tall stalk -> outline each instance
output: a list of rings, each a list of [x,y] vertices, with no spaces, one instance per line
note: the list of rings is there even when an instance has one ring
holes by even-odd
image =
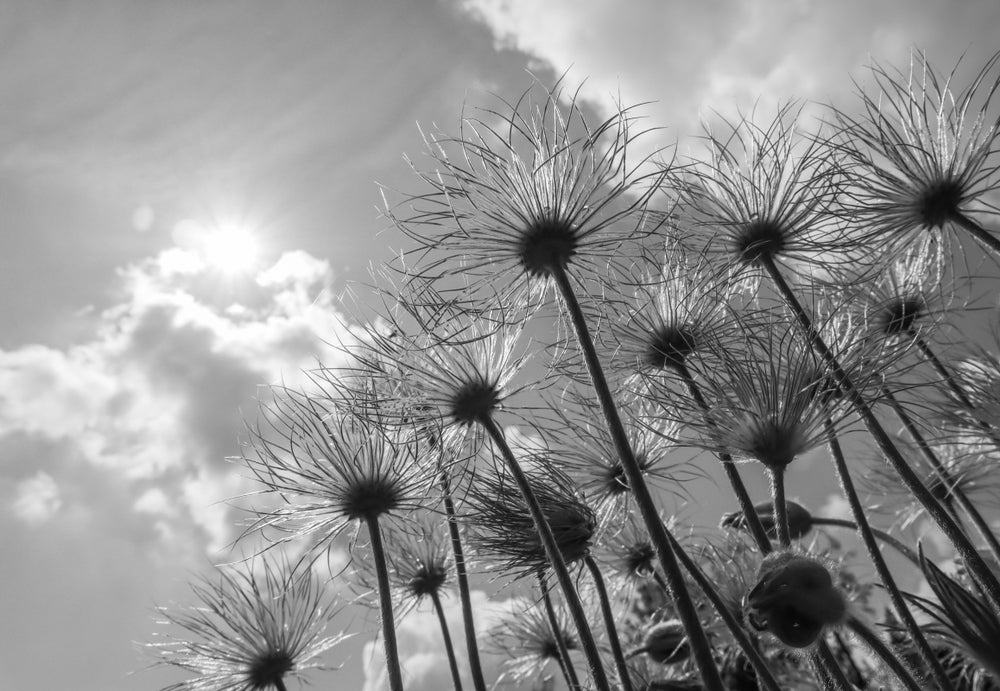
[[[1000,239],[998,239],[990,233],[978,223],[963,213],[957,212],[951,219],[968,232],[995,254],[1000,256]]]
[[[632,449],[602,368],[583,313],[565,268],[557,262],[549,268],[563,302],[569,314],[596,393],[629,486],[658,555],[678,616],[685,628],[693,654],[703,682],[709,691],[725,691],[711,648],[685,583],[675,555],[669,544],[668,532],[660,518]]]
[[[893,673],[902,684],[910,691],[925,691],[914,678],[906,666],[875,633],[868,626],[853,617],[848,623],[849,627]]]
[[[791,541],[785,492],[785,473],[784,468],[771,468],[769,472],[772,496],[773,514],[777,538],[781,547],[786,548],[790,547]]]
[[[919,558],[916,552],[893,536],[886,532],[869,526],[870,530],[875,537],[888,545],[892,547],[914,564],[919,567],[920,565]],[[813,516],[810,523],[815,526],[820,525],[842,527],[857,531],[859,526],[856,522],[843,519],[820,517]]]
[[[890,596],[894,609],[906,628],[924,662],[930,670],[935,682],[942,691],[954,691],[952,684],[913,616],[884,559],[877,541],[871,530],[861,501],[857,493],[832,421],[828,417],[824,423],[829,448],[834,461],[836,471],[845,497],[848,501],[854,519],[858,527],[858,532],[880,579]]]
[[[462,691],[462,686],[460,673],[458,667],[453,644],[438,591],[432,591],[430,595],[432,603],[438,618],[440,627],[452,677],[455,691]]]
[[[466,644],[471,676],[476,691],[487,691],[480,659],[464,554],[454,502],[451,493],[450,483],[446,468],[441,467],[441,481],[444,504],[454,560],[457,584],[461,603]]]
[[[772,258],[763,253],[758,260],[770,276],[777,290],[794,314],[813,348],[830,368],[839,387],[859,414],[881,450],[900,478],[952,543],[982,588],[993,609],[1000,613],[1000,583],[962,529],[952,517],[940,504],[905,460],[877,419],[868,403],[827,345],[791,289]]]
[[[403,687],[401,675],[388,574],[387,565],[380,527],[376,517],[368,517],[366,521],[370,539],[378,584],[383,640],[390,691],[403,691]]]
[[[724,470],[734,492],[744,517],[745,522],[761,553],[766,554],[771,551],[771,544],[766,531],[760,519],[755,510],[753,502],[749,495],[731,455],[725,452],[719,452],[717,456],[722,464]],[[684,382],[696,404],[702,411],[707,425],[712,426],[712,421],[708,415],[710,409],[699,387],[687,367],[682,361],[673,365],[674,369]]]
[[[601,609],[610,645],[615,662],[622,691],[632,691],[632,685],[625,657],[621,645],[614,619],[614,613],[612,609],[606,586],[598,565],[591,555],[587,554],[584,558],[584,563],[590,572],[594,583]]]
[[[574,691],[581,689],[579,680],[569,655],[569,651],[556,615],[547,584],[543,576],[539,575],[538,579],[543,603],[550,629],[558,651],[559,663],[569,690]]]
[[[580,636],[582,649],[587,659],[591,674],[598,691],[610,691],[608,680],[582,604],[547,520],[526,476],[518,463],[499,426],[491,416],[483,416],[479,421],[501,454],[527,506],[535,527],[538,532],[549,563],[563,592],[567,607]]]

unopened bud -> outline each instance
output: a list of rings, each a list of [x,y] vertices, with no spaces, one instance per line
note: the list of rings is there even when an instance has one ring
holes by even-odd
[[[812,514],[803,506],[793,501],[786,501],[786,508],[788,520],[790,538],[796,540],[806,536],[813,528]],[[758,517],[767,535],[772,539],[777,539],[776,525],[774,518],[774,506],[772,502],[764,502],[754,505],[754,512]],[[724,514],[720,522],[720,527],[744,530],[748,529],[746,519],[741,511]]]
[[[660,664],[672,664],[684,661],[690,656],[691,652],[686,633],[681,622],[675,619],[662,622],[653,625],[646,631],[640,650],[646,654],[651,660]]]
[[[841,623],[847,611],[847,604],[842,594],[835,586],[828,570],[820,561],[787,552],[771,554],[764,559],[759,570],[757,583],[744,599],[748,623],[758,631],[768,631],[789,647],[802,648],[812,645],[820,636],[825,626]]]

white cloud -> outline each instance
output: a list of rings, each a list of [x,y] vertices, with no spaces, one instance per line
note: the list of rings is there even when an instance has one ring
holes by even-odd
[[[47,473],[40,471],[33,476],[18,483],[15,498],[12,505],[12,509],[16,516],[30,525],[37,525],[48,521],[58,511],[62,504],[59,488],[54,479]]]
[[[412,612],[397,624],[397,640],[404,684],[409,691],[436,691],[452,686],[449,664],[444,649],[437,617],[428,605]],[[500,658],[483,650],[486,632],[498,623],[504,615],[525,606],[524,601],[517,598],[493,601],[483,591],[471,591],[471,597],[485,680],[489,686],[499,675]],[[455,650],[464,689],[472,687],[465,642],[460,599],[456,596],[444,602],[445,615]],[[365,679],[364,691],[387,691],[389,688],[381,639],[365,644],[363,656]]]
[[[826,499],[824,503],[819,510],[817,515],[826,518],[834,518],[852,520],[852,515],[849,502],[840,493],[831,493]]]
[[[862,77],[870,56],[881,62],[905,65],[911,45],[926,50],[935,63],[949,68],[970,45],[970,63],[994,50],[994,28],[1000,20],[1000,5],[993,3],[956,4],[901,0],[872,3],[859,0],[831,3],[814,0],[732,0],[708,3],[688,3],[638,0],[625,6],[596,0],[556,0],[540,3],[529,0],[464,0],[463,7],[491,29],[499,47],[519,49],[559,75],[569,70],[571,85],[586,79],[582,95],[607,110],[619,95],[625,104],[658,101],[644,110],[653,115],[652,124],[670,127],[670,135],[696,133],[699,116],[712,108],[731,115],[737,106],[747,111],[759,102],[765,105],[788,99],[837,99],[840,106],[852,91],[851,77]]]

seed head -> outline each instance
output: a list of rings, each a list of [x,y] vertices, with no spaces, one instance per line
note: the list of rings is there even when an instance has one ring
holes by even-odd
[[[813,529],[812,517],[808,510],[797,502],[786,500],[786,509],[791,539],[797,540],[807,535]],[[776,528],[774,518],[774,504],[770,502],[763,502],[754,505],[754,511],[764,528],[767,534],[772,540],[777,538]],[[720,527],[733,529],[748,530],[744,514],[740,510],[723,515]]]
[[[644,633],[639,650],[652,660],[660,664],[674,664],[682,662],[690,657],[691,651],[685,630],[681,622],[677,618],[652,624]]]

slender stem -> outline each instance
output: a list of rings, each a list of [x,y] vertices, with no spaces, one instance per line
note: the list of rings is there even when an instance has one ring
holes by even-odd
[[[559,657],[559,661],[568,689],[572,691],[581,688],[579,679],[573,666],[562,630],[557,619],[547,584],[543,576],[539,575],[538,579],[545,611],[553,638],[556,643]]]
[[[441,468],[441,479],[444,503],[454,559],[457,584],[461,603],[467,651],[472,679],[476,691],[487,691],[480,659],[470,593],[463,549],[454,502],[452,498],[449,479],[446,468]]]
[[[919,685],[905,665],[880,637],[866,625],[855,618],[851,618],[848,623],[849,627],[892,672],[903,685],[910,691],[924,691],[923,687]]]
[[[770,540],[750,497],[731,455],[723,451],[717,454],[736,496],[747,526],[758,547],[762,554],[768,554],[772,548]],[[687,367],[682,361],[674,365],[675,370],[685,383],[691,395],[695,402],[703,412],[706,423],[714,428],[712,420],[707,414],[710,409],[700,389]]]
[[[919,567],[920,564],[918,555],[909,547],[890,534],[877,528],[869,527],[874,536],[895,549],[913,563]],[[820,517],[813,516],[811,520],[812,525],[821,525],[842,527],[854,530],[858,530],[858,524],[853,521],[843,519]]]
[[[795,315],[814,349],[830,368],[840,388],[859,414],[881,450],[900,478],[946,535],[981,586],[993,609],[1000,613],[1000,583],[962,529],[947,511],[940,504],[908,464],[881,425],[867,402],[833,353],[826,344],[771,257],[765,254],[759,260],[770,275],[776,288]]]
[[[868,686],[866,679],[855,661],[850,649],[839,632],[835,630],[833,635],[841,652],[846,659],[851,671],[857,679],[856,685],[865,690]]]
[[[826,691],[855,691],[854,685],[850,683],[825,641],[821,639],[817,642],[816,647],[810,654],[810,662]]]
[[[786,500],[785,495],[784,468],[779,469],[769,469],[771,484],[773,510],[775,526],[779,544],[784,548],[790,547],[791,542]]]
[[[387,566],[380,528],[377,517],[371,515],[365,519],[367,524],[375,565],[379,595],[384,648],[388,675],[390,687],[390,691],[403,691],[403,687],[397,645]]]
[[[603,577],[595,560],[589,554],[584,557],[584,562],[591,574],[595,586],[612,652],[616,665],[622,691],[632,691],[631,680],[625,658],[621,646],[614,619],[614,613],[612,609]]]
[[[1000,255],[1000,239],[998,239],[985,229],[978,223],[961,212],[958,212],[952,215],[952,220],[961,227],[966,230],[995,254]]]
[[[581,646],[586,657],[596,686],[601,691],[610,691],[608,680],[582,604],[547,520],[526,476],[518,463],[499,426],[492,417],[483,417],[479,422],[484,428],[503,457],[509,470],[525,501],[535,527],[538,532],[549,563],[556,576],[581,641]]]
[[[950,496],[954,498],[975,526],[999,564],[1000,562],[1000,544],[987,521],[953,478],[919,430],[891,392],[886,391],[886,395],[897,415],[923,455],[948,488]]]
[[[462,687],[461,678],[449,629],[439,595],[437,591],[432,591],[430,596],[439,621],[445,648],[449,663],[455,691],[462,691]]]
[[[699,619],[697,610],[688,592],[675,555],[668,541],[668,531],[661,520],[629,441],[591,337],[586,320],[567,273],[562,265],[556,264],[550,270],[570,317],[596,393],[629,486],[658,555],[678,616],[684,627],[703,682],[708,691],[725,691],[709,642]]]
[[[276,691],[288,691],[281,677],[277,677],[274,681],[274,684]]]
[[[671,534],[669,537],[679,559],[694,581],[703,591],[733,636],[756,673],[758,683],[768,691],[780,691],[780,687],[756,646],[748,635],[745,628],[738,620],[730,608],[722,599],[712,585],[711,581],[697,563],[681,548]]]
[[[882,555],[877,541],[871,531],[863,505],[856,491],[832,421],[828,417],[824,422],[828,443],[838,477],[858,528],[858,532],[866,548],[880,579],[890,596],[894,609],[906,628],[925,663],[931,671],[937,685],[944,691],[953,691],[952,685],[933,650],[928,643],[905,601]]]

